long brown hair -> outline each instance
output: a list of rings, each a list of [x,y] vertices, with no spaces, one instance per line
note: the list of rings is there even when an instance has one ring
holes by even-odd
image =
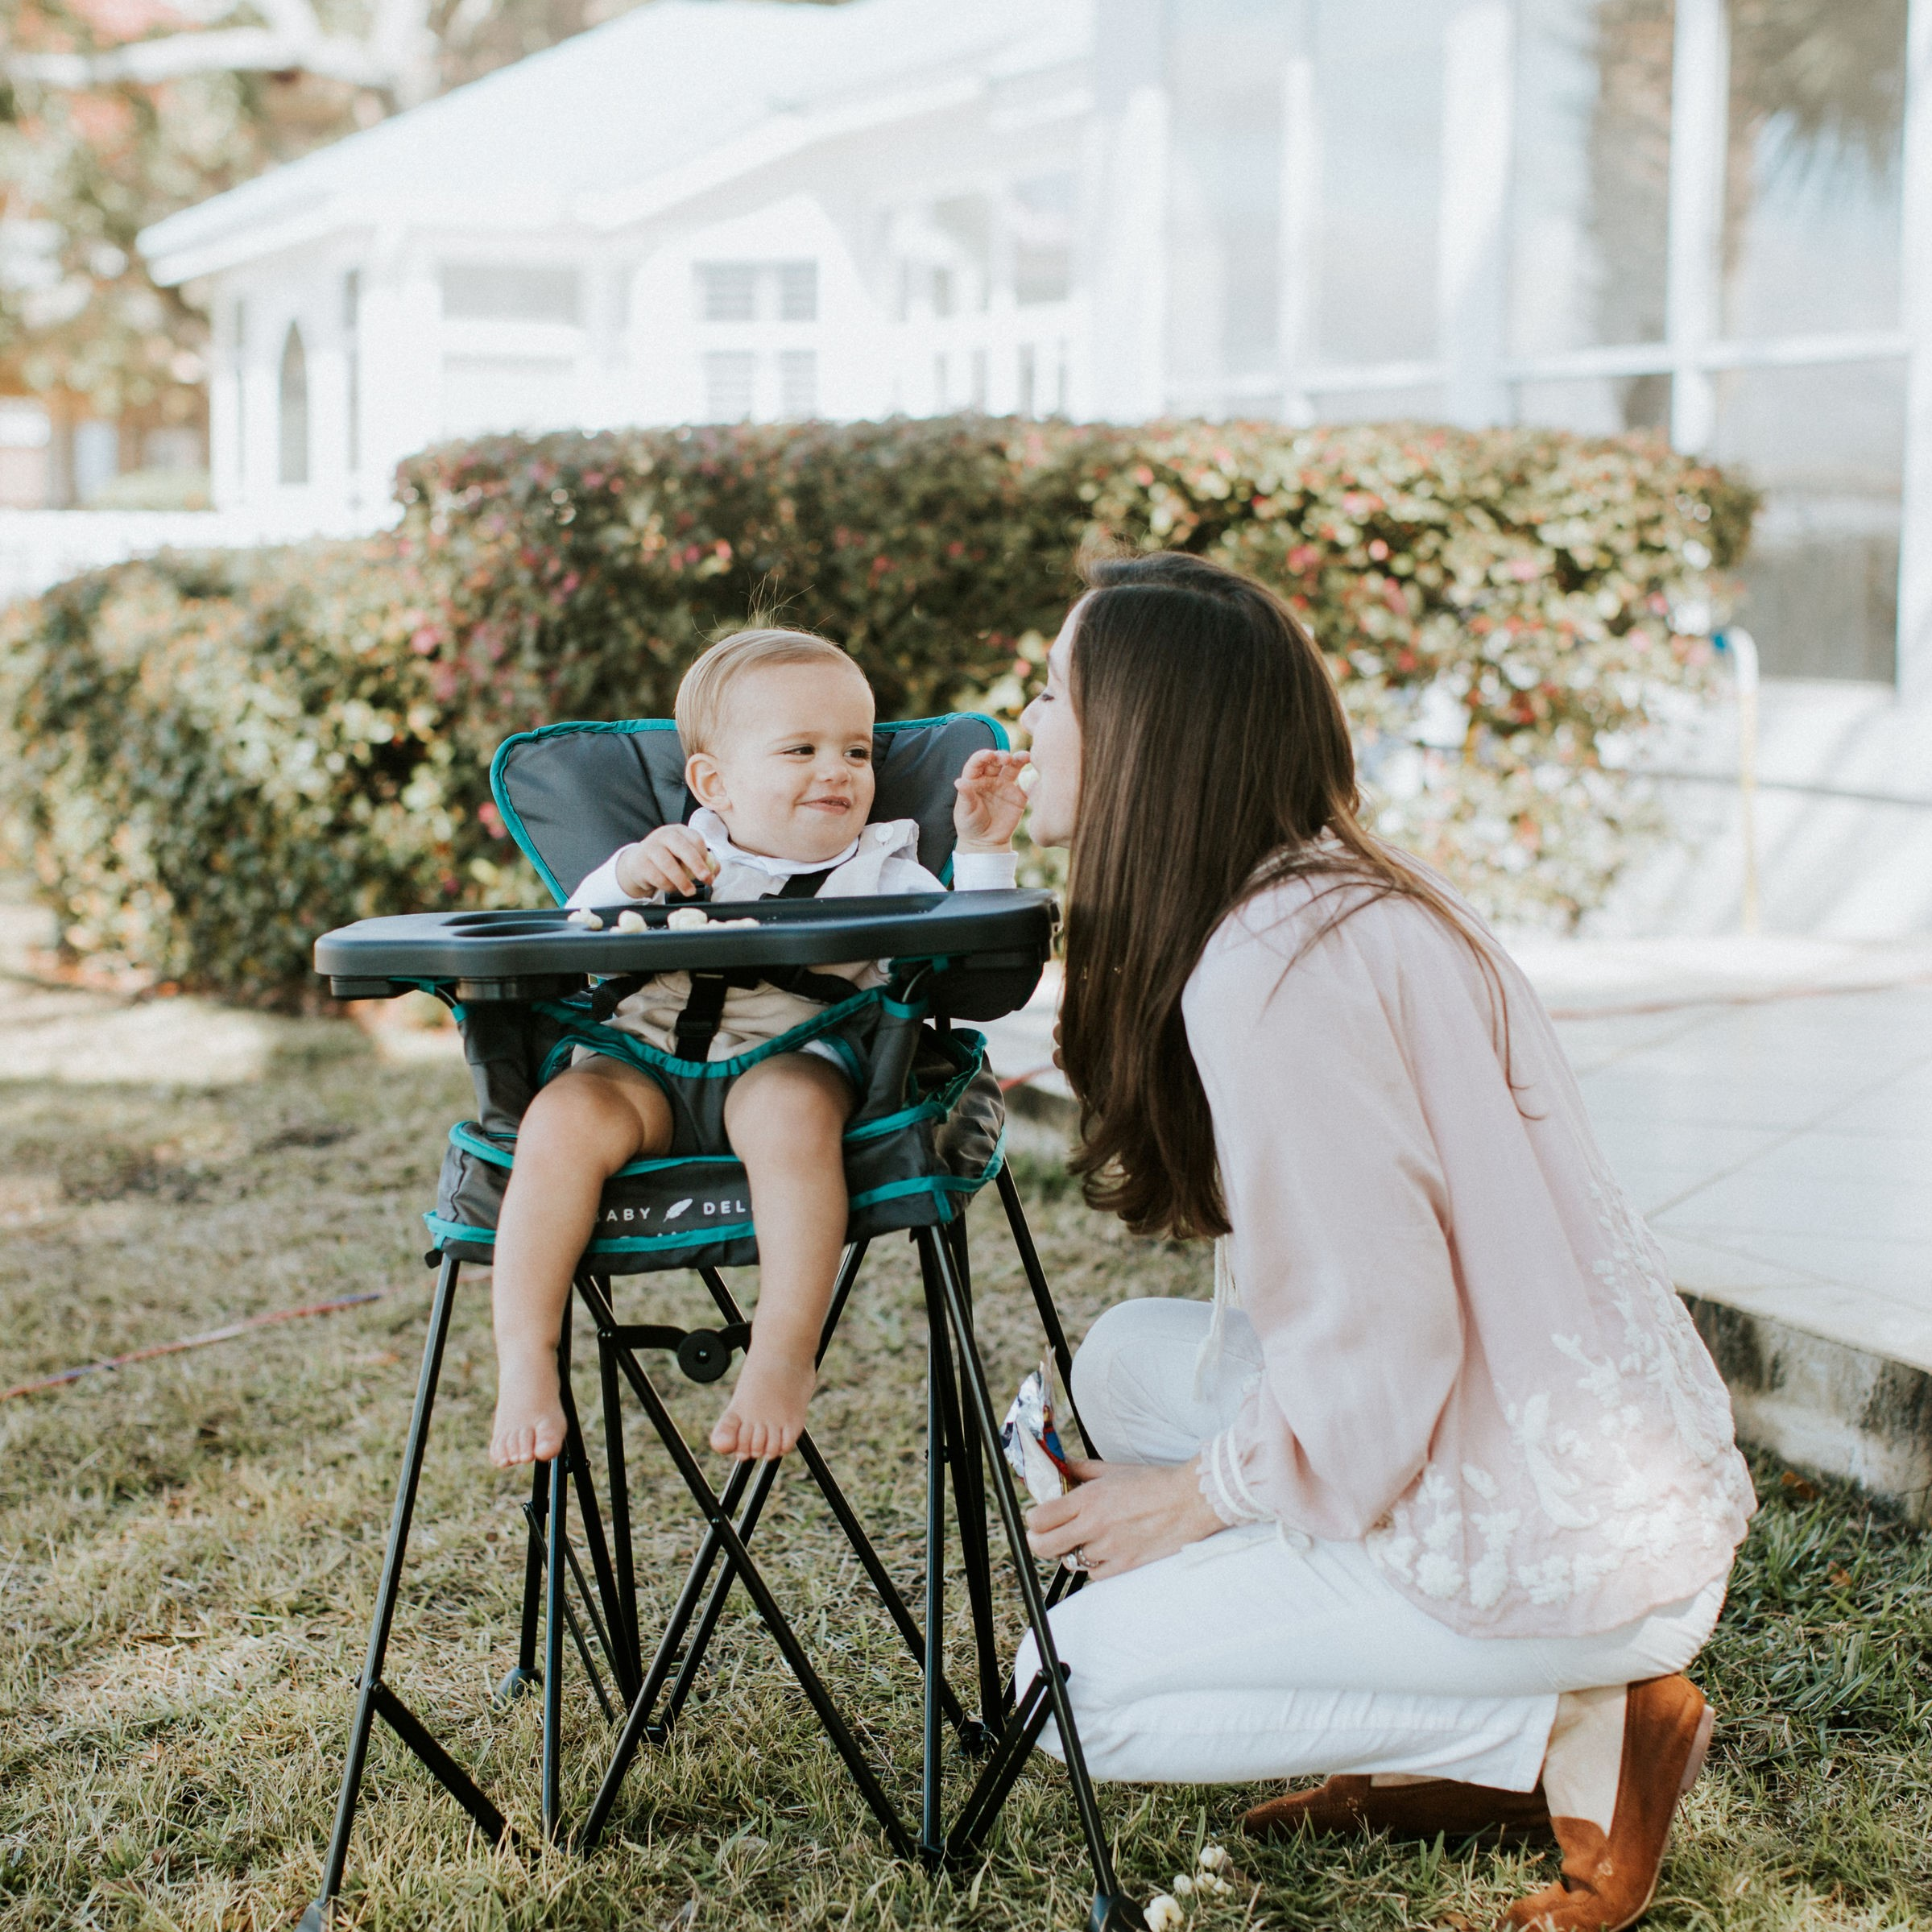
[[[1285,602],[1260,584],[1202,557],[1169,552],[1091,563],[1072,637],[1069,693],[1082,735],[1080,807],[1070,864],[1060,1053],[1080,1107],[1080,1142],[1071,1162],[1092,1205],[1119,1214],[1136,1232],[1189,1238],[1228,1231],[1207,1100],[1185,1037],[1181,997],[1206,940],[1227,913],[1254,894],[1291,876],[1329,875],[1336,901],[1317,938],[1363,904],[1393,894],[1418,900],[1471,945],[1496,992],[1494,965],[1448,896],[1362,828],[1352,746],[1340,699],[1314,640]]]

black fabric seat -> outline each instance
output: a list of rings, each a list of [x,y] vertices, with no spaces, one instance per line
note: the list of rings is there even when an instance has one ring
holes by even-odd
[[[598,1842],[638,1751],[662,1745],[676,1727],[732,1588],[743,1587],[895,1851],[938,1868],[975,1855],[1048,1719],[1056,1721],[1094,1872],[1094,1926],[1141,1922],[1117,1883],[1045,1611],[1073,1578],[1041,1578],[1029,1553],[974,1327],[966,1212],[983,1189],[995,1190],[1063,1380],[1071,1358],[1004,1156],[1004,1108],[982,1034],[956,1021],[995,1018],[1024,1003],[1039,980],[1050,927],[1043,901],[1017,944],[1011,893],[931,900],[755,902],[765,924],[739,951],[808,967],[842,957],[839,922],[885,911],[909,949],[891,958],[889,979],[759,1049],[777,1052],[836,1025],[861,1098],[844,1138],[850,1222],[820,1355],[830,1349],[871,1243],[908,1232],[917,1251],[929,1332],[924,1629],[808,1430],[796,1454],[861,1562],[880,1611],[900,1634],[922,1698],[925,1747],[916,1827],[909,1822],[814,1668],[750,1548],[781,1465],[740,1463],[717,1491],[673,1422],[658,1380],[717,1380],[748,1342],[749,1323],[718,1270],[758,1260],[743,1170],[721,1140],[630,1164],[606,1186],[573,1298],[596,1336],[603,1421],[602,1496],[571,1390],[571,1319],[559,1351],[568,1431],[563,1454],[534,1471],[519,1651],[499,1698],[542,1689],[542,1815],[548,1835],[564,1837],[560,1771],[566,1641],[616,1733],[595,1801],[570,1835],[586,1851]],[[453,1302],[465,1264],[488,1264],[522,1115],[540,1087],[583,1048],[628,1057],[665,1083],[690,1082],[691,1122],[735,1063],[684,1061],[606,1024],[581,932],[552,913],[368,921],[319,941],[316,962],[341,997],[429,987],[456,1011],[477,1096],[477,1116],[452,1128],[429,1227],[438,1283],[322,1887],[303,1925],[319,1932],[341,1884],[373,1723],[380,1716],[492,1838],[508,1830],[499,1809],[383,1679]],[[491,785],[503,821],[560,903],[619,846],[689,814],[681,746],[668,721],[555,725],[508,739],[492,762]],[[921,863],[949,879],[954,780],[973,751],[1006,743],[993,720],[966,714],[880,727],[874,820],[916,819]],[[620,1399],[642,1407],[705,1528],[675,1607],[660,1631],[641,1628]],[[1003,1666],[996,1631],[988,1501],[999,1520],[1045,1669],[1022,1698]],[[719,1318],[709,1330],[620,1318],[616,1278],[694,1270]],[[974,1696],[962,1698],[948,1680],[942,1641],[948,1491],[973,1615]],[[942,1771],[947,1728],[980,1769],[949,1822]],[[921,946],[920,916],[944,912],[945,941]],[[566,1522],[575,1496],[588,1569]]]

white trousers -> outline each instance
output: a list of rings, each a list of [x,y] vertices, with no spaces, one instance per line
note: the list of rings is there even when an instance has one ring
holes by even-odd
[[[1053,1610],[1052,1624],[1087,1764],[1097,1778],[1142,1781],[1247,1781],[1336,1773],[1423,1773],[1524,1791],[1537,1782],[1560,1693],[1637,1681],[1683,1669],[1709,1635],[1723,1603],[1724,1579],[1624,1627],[1592,1636],[1469,1637],[1435,1620],[1400,1592],[1356,1543],[1322,1541],[1266,1523],[1227,1530],[1146,1566],[1086,1587]],[[1211,1313],[1203,1302],[1148,1298],[1117,1305],[1098,1319],[1074,1359],[1073,1395],[1097,1450],[1109,1462],[1181,1463],[1231,1421],[1262,1358],[1247,1317],[1229,1311],[1224,1347],[1195,1395],[1195,1362]],[[1024,1690],[1038,1669],[1030,1634],[1019,1651],[1016,1681]],[[1041,1748],[1061,1756],[1057,1731],[1049,1723]]]

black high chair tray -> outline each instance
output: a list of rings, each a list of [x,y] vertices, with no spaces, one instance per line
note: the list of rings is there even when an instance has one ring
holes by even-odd
[[[451,986],[464,1002],[527,999],[581,985],[587,976],[781,965],[823,966],[862,959],[945,959],[951,962],[941,983],[946,1006],[961,1019],[993,1017],[1025,1003],[1050,952],[1056,914],[1051,893],[1012,890],[816,900],[763,900],[704,904],[707,925],[674,930],[666,924],[676,908],[657,905],[600,909],[601,930],[571,922],[562,908],[411,914],[365,920],[325,934],[315,943],[314,963],[338,999],[391,997],[426,983]],[[641,913],[644,930],[621,933],[614,922],[625,909]]]

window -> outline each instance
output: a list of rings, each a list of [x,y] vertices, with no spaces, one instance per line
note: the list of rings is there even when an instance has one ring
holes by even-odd
[[[770,263],[744,262],[700,263],[695,266],[697,311],[702,321],[710,323],[743,323],[773,320],[784,323],[812,322],[818,319],[818,263],[813,260]]]
[[[739,322],[755,320],[758,274],[756,264],[746,263],[700,263],[697,269],[700,299],[700,314],[706,322]]]
[[[1034,345],[1025,343],[1019,347],[1017,362],[1017,411],[1020,415],[1030,417],[1036,413],[1036,358]]]
[[[453,263],[443,265],[441,273],[442,308],[446,320],[581,325],[581,277],[575,268]]]
[[[812,350],[781,351],[778,358],[780,417],[788,419],[808,418],[817,414],[817,353]]]
[[[706,353],[703,358],[705,420],[714,422],[731,422],[749,419],[753,409],[756,359],[752,354],[741,350]]]
[[[308,389],[304,348],[299,327],[292,321],[284,339],[279,375],[278,478],[283,485],[305,485],[309,480],[308,422]]]
[[[789,322],[809,322],[818,319],[818,271],[816,261],[805,261],[779,264],[779,320]]]
[[[1014,262],[1015,300],[1022,306],[1065,301],[1069,296],[1071,285],[1071,251],[1061,246],[1031,246],[1021,243],[1016,247]]]

